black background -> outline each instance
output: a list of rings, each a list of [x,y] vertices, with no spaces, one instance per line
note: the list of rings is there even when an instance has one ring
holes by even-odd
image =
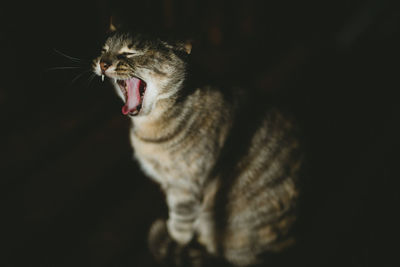
[[[1,241],[0,266],[149,266],[154,264],[148,254],[145,239],[150,222],[165,213],[162,195],[157,186],[142,174],[134,161],[128,139],[129,120],[120,113],[121,103],[108,83],[102,83],[97,76],[90,82],[90,72],[74,78],[89,69],[87,63],[99,51],[111,13],[118,13],[121,22],[144,31],[176,34],[195,39],[192,58],[214,78],[223,83],[245,85],[249,88],[280,94],[286,96],[304,129],[310,157],[310,174],[305,183],[305,203],[299,228],[300,242],[291,253],[282,255],[281,266],[398,266],[399,199],[398,188],[399,111],[397,93],[399,89],[399,49],[400,11],[398,2],[385,0],[355,1],[200,1],[167,0],[133,1],[97,1],[9,2],[1,7],[0,119],[1,123],[0,154]],[[84,61],[78,64],[57,53],[54,49]],[[79,69],[54,70],[50,68],[79,66]]]

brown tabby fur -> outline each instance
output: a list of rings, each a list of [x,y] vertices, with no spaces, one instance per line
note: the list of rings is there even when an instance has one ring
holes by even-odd
[[[235,266],[247,266],[261,262],[264,253],[280,251],[294,242],[289,232],[296,219],[296,205],[299,193],[297,183],[302,160],[302,156],[296,128],[288,117],[273,106],[269,101],[239,89],[223,90],[219,87],[194,82],[188,71],[188,51],[183,44],[158,40],[124,33],[116,33],[106,40],[106,50],[94,61],[93,69],[99,75],[99,60],[106,58],[115,66],[115,72],[106,74],[119,92],[115,79],[124,79],[134,76],[146,81],[148,85],[140,114],[131,117],[132,125],[130,136],[135,155],[146,174],[159,183],[165,193],[169,211],[168,221],[159,220],[155,222],[150,230],[149,245],[155,257],[161,260],[167,258],[171,244],[181,249],[195,243],[206,250],[207,254],[222,258]],[[136,54],[129,58],[117,57],[122,49],[131,49]],[[175,264],[179,265],[183,262],[175,259]]]

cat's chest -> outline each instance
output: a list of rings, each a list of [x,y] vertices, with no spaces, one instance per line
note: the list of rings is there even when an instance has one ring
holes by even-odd
[[[138,161],[146,174],[161,184],[169,184],[181,179],[188,180],[196,180],[200,179],[207,174],[212,165],[213,157],[205,157],[205,152],[198,143],[192,142],[187,142],[185,146],[175,147],[170,147],[164,144],[154,144],[143,141],[132,135],[131,141],[134,151],[135,157]]]
[[[160,148],[160,146],[149,144],[142,141],[132,136],[131,141],[134,150],[134,154],[136,159],[139,163],[144,172],[149,176],[158,182],[162,183],[165,178],[166,174],[170,173],[172,164],[171,159],[168,152]]]

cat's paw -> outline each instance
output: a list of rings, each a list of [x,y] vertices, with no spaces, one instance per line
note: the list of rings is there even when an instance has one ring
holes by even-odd
[[[182,249],[179,259],[180,266],[189,267],[233,267],[222,259],[212,255],[207,252],[204,246],[200,245],[198,242],[192,241],[186,246]]]
[[[156,261],[160,262],[164,262],[167,258],[171,247],[172,247],[174,242],[170,236],[168,232],[167,227],[165,220],[159,219],[152,224],[149,232],[148,239],[148,245],[151,252]]]
[[[185,266],[187,265],[182,265],[183,263],[182,257],[184,249],[184,246],[178,244],[171,236],[168,231],[167,222],[161,219],[157,219],[152,225],[149,232],[148,239],[148,243],[150,251],[156,261],[163,266]]]
[[[154,222],[151,227],[149,232],[148,241],[149,248],[153,256],[156,261],[164,266],[204,267],[205,266],[210,266],[206,264],[208,258],[208,254],[202,246],[196,242],[192,241],[187,245],[181,245],[174,241],[170,235],[168,231],[167,225],[165,220],[158,219]]]

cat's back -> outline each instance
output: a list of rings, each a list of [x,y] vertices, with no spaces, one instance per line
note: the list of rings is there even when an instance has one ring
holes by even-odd
[[[296,219],[296,210],[299,194],[298,181],[304,157],[300,137],[300,131],[293,117],[284,109],[277,104],[262,96],[252,95],[237,113],[236,120],[226,141],[226,151],[222,153],[219,162],[219,167],[220,184],[216,194],[214,210],[216,217],[216,227],[219,234],[217,241],[221,254],[230,261],[239,265],[254,264],[259,260],[259,256],[266,252],[277,252],[292,244],[293,240],[290,231]]]

